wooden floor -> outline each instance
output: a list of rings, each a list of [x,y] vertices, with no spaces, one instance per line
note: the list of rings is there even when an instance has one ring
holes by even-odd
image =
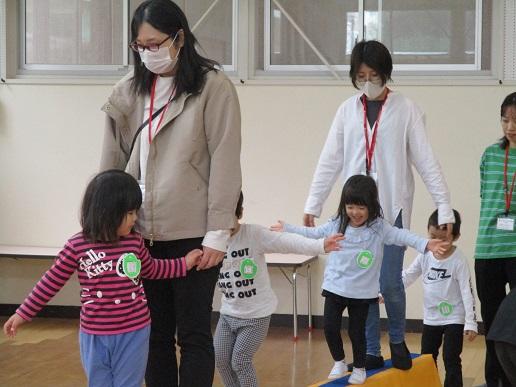
[[[84,386],[86,382],[81,366],[78,348],[78,320],[41,318],[29,324],[23,325],[16,339],[11,341],[0,334],[0,386],[7,387]],[[267,387],[305,386],[325,379],[333,363],[321,330],[315,330],[312,334],[302,330],[300,339],[295,343],[291,340],[291,328],[271,328],[267,340],[256,355],[255,362],[260,384]],[[483,384],[484,338],[478,337],[473,343],[465,342],[462,356],[464,383],[465,387]],[[412,352],[418,352],[420,348],[420,334],[407,334],[407,343]],[[382,339],[382,347],[385,351],[384,356],[389,357],[386,335]],[[351,354],[349,339],[344,335],[346,353]],[[216,373],[214,386],[222,386],[220,379]],[[0,316],[1,327],[6,319]],[[440,372],[442,380],[442,361],[440,361]]]

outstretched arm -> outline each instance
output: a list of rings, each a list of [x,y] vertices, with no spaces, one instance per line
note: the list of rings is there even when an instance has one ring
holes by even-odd
[[[260,227],[259,232],[259,236],[254,239],[261,241],[260,245],[263,253],[291,253],[307,255],[313,255],[322,254],[338,250],[340,242],[343,238],[342,234],[335,234],[323,239],[313,239],[287,232],[280,232],[269,230]]]

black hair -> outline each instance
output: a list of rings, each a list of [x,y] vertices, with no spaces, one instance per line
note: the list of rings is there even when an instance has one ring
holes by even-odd
[[[505,97],[505,98],[501,106],[501,117],[505,117],[504,116],[506,112],[509,107],[513,107],[516,108],[516,92],[514,92]],[[506,149],[509,145],[509,141],[505,135],[500,139],[500,148],[502,149]]]
[[[138,182],[130,175],[124,171],[111,169],[100,173],[91,180],[86,189],[82,203],[81,210],[80,225],[81,223],[84,238],[92,242],[104,242],[113,243],[119,240],[117,232],[122,222],[129,211],[137,210],[141,207],[142,201],[142,194]]]
[[[452,234],[454,238],[458,237],[460,235],[461,219],[459,212],[454,209],[453,210],[454,215],[455,219],[455,222],[452,229]],[[438,228],[440,227],[438,220],[438,210],[435,210],[430,216],[428,220],[428,223],[427,228],[433,227]]]
[[[344,234],[349,222],[349,217],[346,212],[346,205],[352,204],[357,205],[366,206],[368,210],[368,218],[366,224],[369,226],[376,218],[383,218],[383,213],[379,202],[378,191],[376,183],[372,177],[363,175],[354,175],[347,180],[343,187],[340,201],[336,217],[340,219],[339,228],[338,232]]]
[[[239,198],[237,204],[235,212],[235,216],[239,219],[242,218],[243,214],[243,200],[244,200],[242,191],[240,193]]]
[[[176,88],[174,99],[179,97],[185,92],[195,94],[199,93],[204,85],[206,73],[212,70],[216,71],[215,66],[221,67],[216,61],[201,56],[196,49],[197,41],[189,27],[186,16],[177,4],[169,0],[147,0],[140,4],[134,13],[131,23],[131,40],[136,41],[140,27],[144,23],[148,23],[154,28],[168,35],[172,38],[182,29],[184,36],[184,44],[179,53],[176,73],[174,77]],[[149,94],[151,89],[153,80],[155,75],[144,66],[139,53],[133,51],[134,65],[134,75],[132,79],[132,90],[137,94]]]
[[[386,84],[388,80],[392,80],[391,76],[393,68],[392,57],[387,47],[380,42],[375,40],[366,41],[364,40],[357,43],[354,47],[351,54],[349,75],[351,79],[353,86],[358,89],[356,81],[359,70],[361,64],[365,64],[376,72],[380,77],[382,81],[382,84]]]

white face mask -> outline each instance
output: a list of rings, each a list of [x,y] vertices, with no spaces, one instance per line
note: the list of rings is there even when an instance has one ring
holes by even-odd
[[[147,69],[155,74],[160,74],[167,73],[173,70],[177,63],[181,47],[178,51],[175,58],[171,58],[169,49],[174,43],[178,35],[176,35],[173,40],[171,45],[167,47],[163,46],[159,48],[157,52],[152,52],[148,50],[141,52],[140,55],[141,60],[144,64]]]
[[[374,83],[370,81],[366,81],[365,83],[361,83],[359,86],[360,91],[361,91],[365,94],[368,99],[375,99],[381,95],[385,89],[386,85],[382,84]]]

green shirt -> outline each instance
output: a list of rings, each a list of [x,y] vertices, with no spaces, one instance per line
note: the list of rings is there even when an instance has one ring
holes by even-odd
[[[515,230],[510,231],[497,229],[497,219],[505,214],[504,173],[505,149],[500,148],[499,143],[487,147],[481,159],[480,170],[481,185],[480,188],[481,204],[479,224],[475,254],[475,259],[508,258],[512,258],[516,257],[516,234]],[[509,148],[509,154],[507,180],[510,191],[513,175],[516,169],[516,148]],[[516,219],[516,192],[512,198],[509,217]]]

